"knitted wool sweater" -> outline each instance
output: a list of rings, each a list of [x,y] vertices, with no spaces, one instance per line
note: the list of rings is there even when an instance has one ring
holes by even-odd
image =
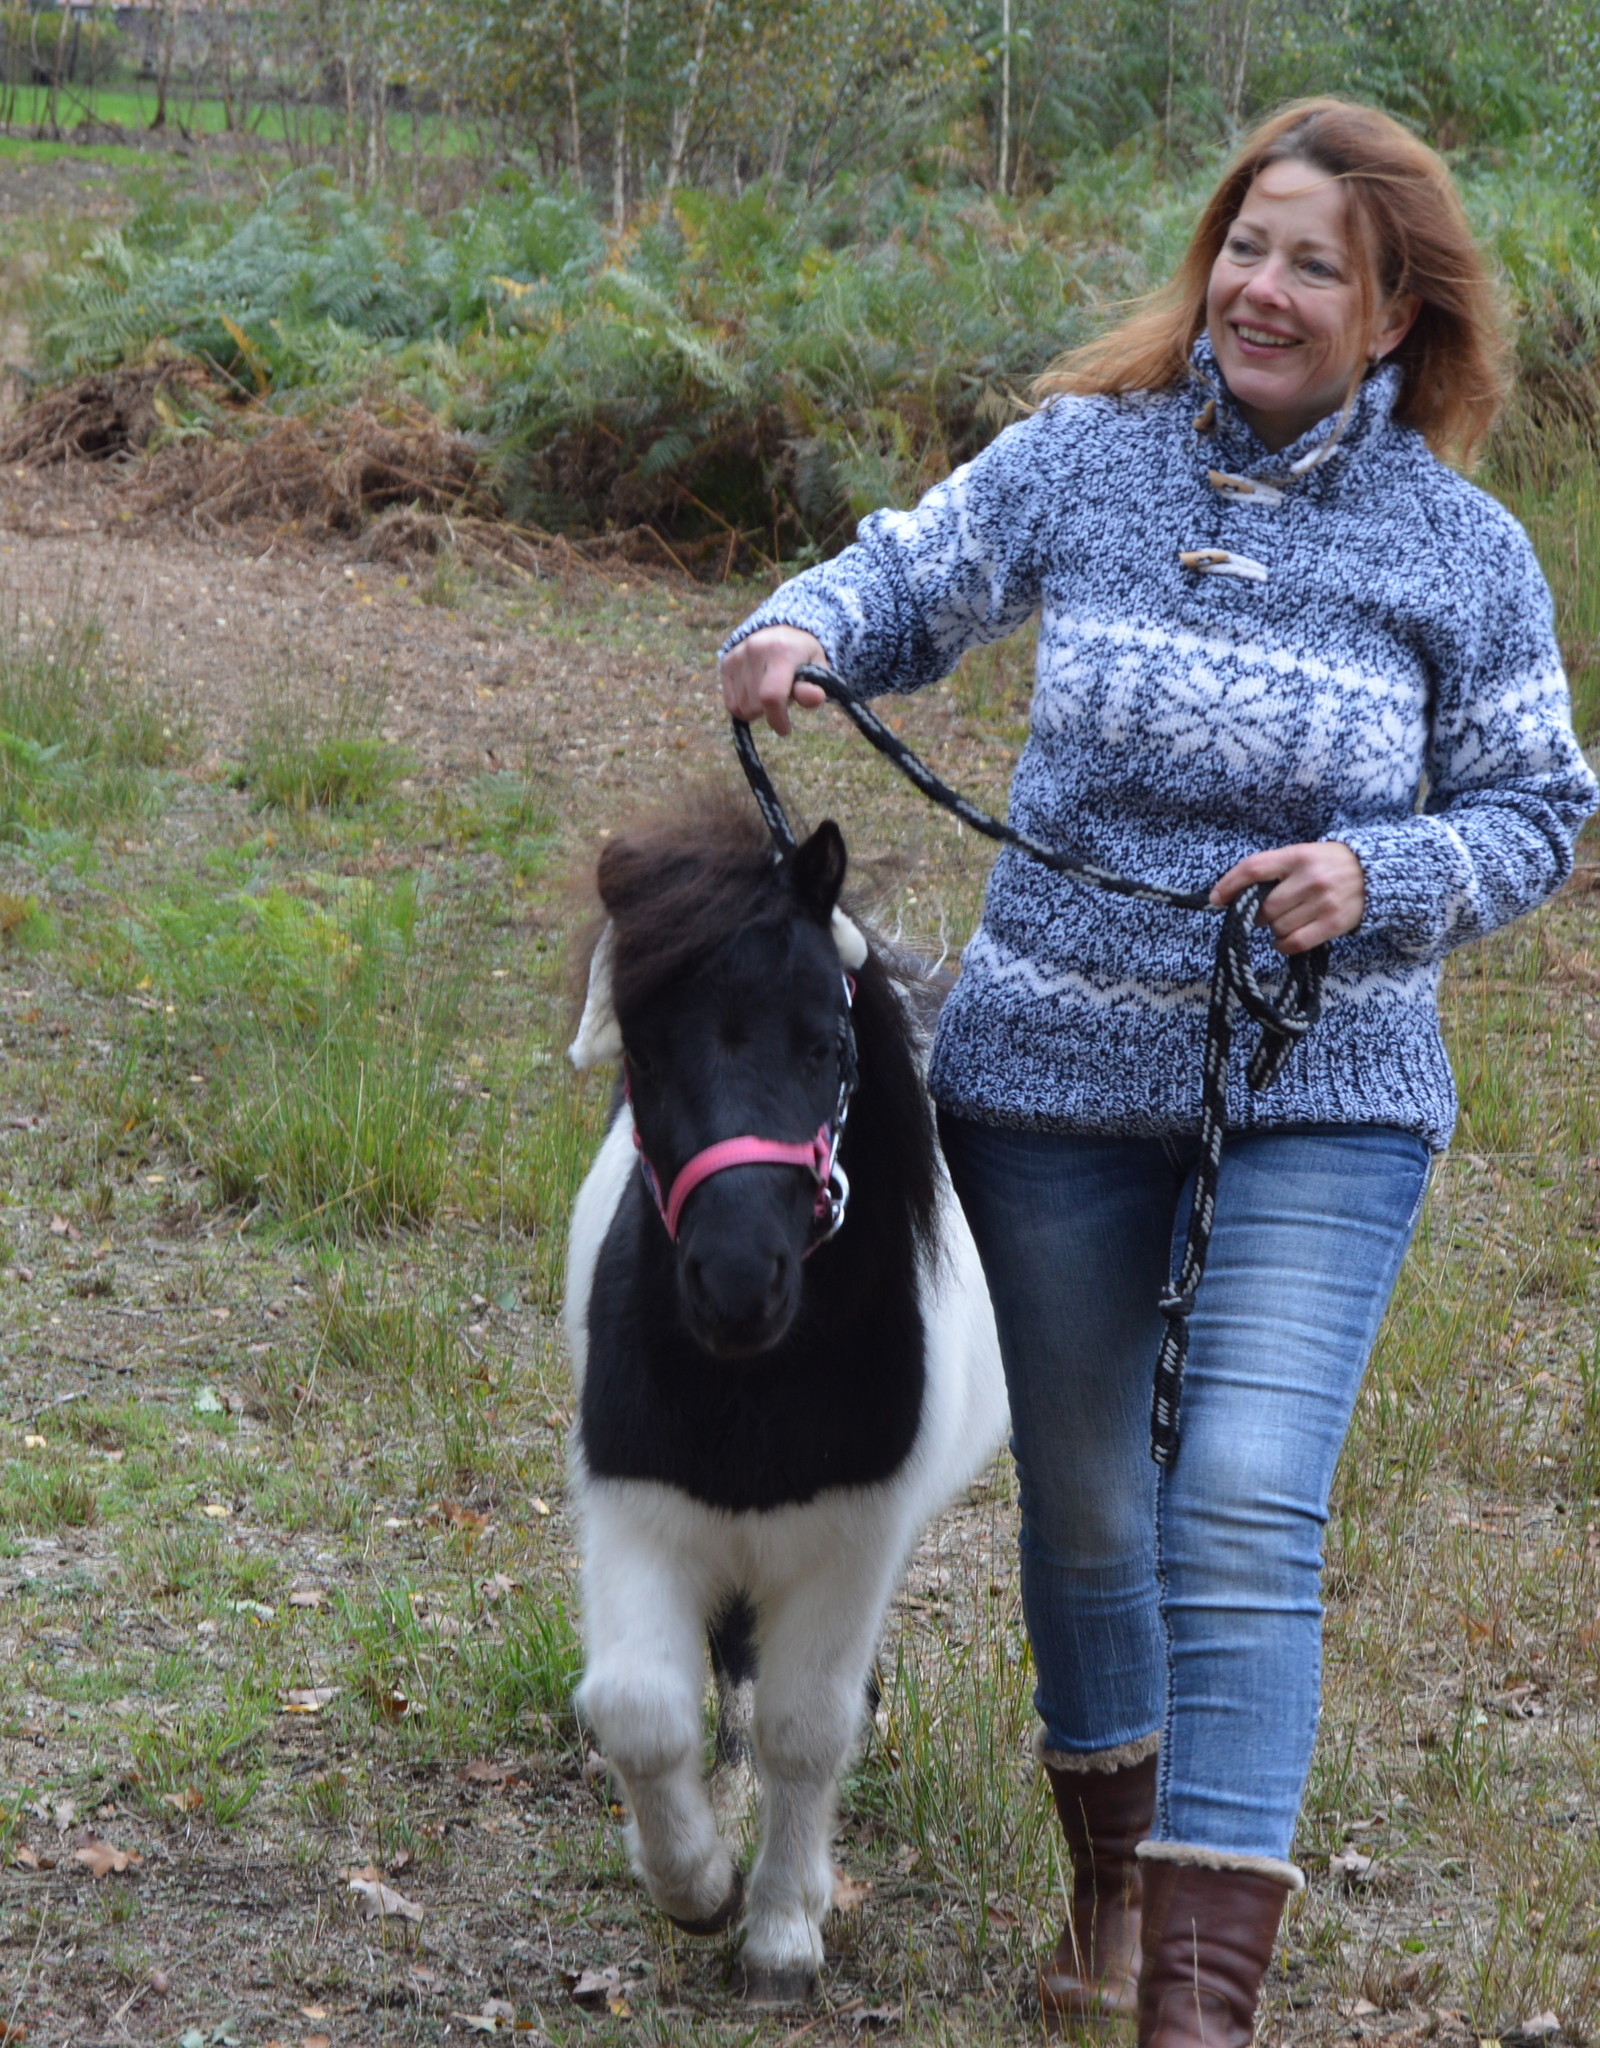
[[[1439,962],[1449,950],[1536,906],[1568,876],[1576,832],[1597,803],[1597,787],[1574,736],[1547,588],[1522,529],[1497,503],[1436,460],[1418,434],[1391,419],[1399,372],[1387,365],[1367,377],[1346,422],[1326,421],[1289,449],[1269,454],[1238,414],[1202,337],[1185,389],[1131,399],[1061,398],[1002,435],[909,511],[873,514],[844,554],[782,586],[728,642],[780,622],[810,632],[861,694],[915,690],[949,672],[963,651],[1041,616],[1031,730],[1013,781],[1009,817],[1020,829],[1124,874],[1186,890],[1204,887],[1250,851],[1331,838],[1352,847],[1364,869],[1367,907],[1358,930],[1333,942],[1322,1017],[1269,1092],[1251,1095],[1236,1059],[1227,1104],[1231,1127],[1387,1123],[1447,1143],[1456,1099],[1436,1014]],[[942,1106],[983,1123],[1067,1132],[1162,1134],[1198,1128],[1202,1043],[1216,919],[1095,892],[1009,849],[1000,854],[935,1045],[930,1085]],[[1283,966],[1264,931],[1252,957],[1270,986]]]

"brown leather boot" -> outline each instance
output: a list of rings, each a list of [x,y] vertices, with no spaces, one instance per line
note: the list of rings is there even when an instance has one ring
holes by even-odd
[[[1045,1767],[1072,1861],[1072,1885],[1069,1914],[1051,1960],[1039,1966],[1039,2004],[1047,2021],[1076,2023],[1135,2014],[1140,1964],[1141,1867],[1134,1852],[1150,1831],[1154,1813],[1157,1758],[1154,1754],[1110,1770]]]
[[[1220,1869],[1162,1857],[1171,1844],[1147,1844],[1142,1866],[1144,1885],[1143,1960],[1138,1993],[1138,2048],[1251,2048],[1258,1993],[1271,1958],[1286,1898],[1304,1882],[1295,1866],[1262,1858],[1239,1858],[1239,1867]]]

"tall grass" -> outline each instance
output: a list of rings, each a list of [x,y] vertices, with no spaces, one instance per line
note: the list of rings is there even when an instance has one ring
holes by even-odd
[[[60,834],[94,837],[107,823],[147,811],[156,798],[150,771],[177,757],[186,734],[183,714],[108,660],[102,629],[90,615],[73,605],[59,619],[14,615],[0,626],[0,842],[48,851]]]

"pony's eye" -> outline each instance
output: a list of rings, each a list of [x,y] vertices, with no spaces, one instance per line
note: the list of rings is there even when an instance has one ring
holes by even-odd
[[[654,1065],[654,1060],[648,1051],[635,1045],[629,1045],[625,1049],[627,1063],[634,1073],[643,1076],[651,1075]]]
[[[813,1071],[819,1070],[827,1061],[833,1049],[831,1041],[827,1039],[814,1039],[805,1046],[802,1056],[807,1067]]]

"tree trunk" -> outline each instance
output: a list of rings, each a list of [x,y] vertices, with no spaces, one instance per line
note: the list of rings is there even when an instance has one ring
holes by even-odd
[[[152,131],[165,129],[167,117],[167,99],[175,56],[177,28],[177,0],[166,0],[160,27],[157,64],[157,106],[150,124]]]
[[[1001,91],[997,185],[1002,196],[1008,192],[1009,168],[1011,77],[1011,0],[1002,0]]]
[[[575,64],[569,18],[563,14],[561,25],[563,64],[568,106],[570,160],[574,182],[581,186],[583,178],[582,159],[582,140]]]
[[[770,185],[774,190],[780,185],[785,172],[793,131],[794,103],[791,98],[783,103],[770,147],[766,176]]]
[[[671,192],[679,181],[701,75],[714,0],[703,0],[697,31],[695,48],[682,101],[674,106],[671,121],[669,158],[666,177],[666,190]]]
[[[626,150],[627,70],[632,0],[622,0],[618,66],[618,79],[613,138],[613,228],[619,235],[625,226],[626,214]]]

